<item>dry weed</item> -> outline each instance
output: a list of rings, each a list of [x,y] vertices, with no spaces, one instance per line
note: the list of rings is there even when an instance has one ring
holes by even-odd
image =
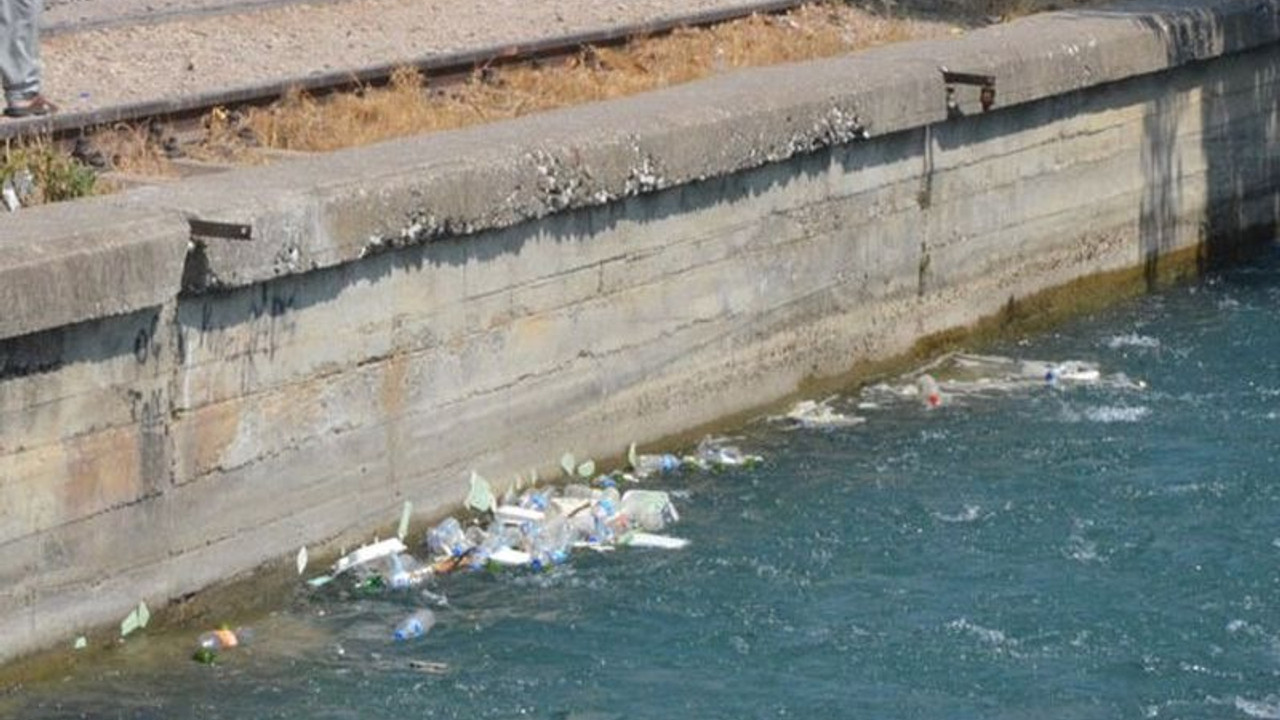
[[[121,124],[95,131],[92,135],[92,146],[105,157],[113,169],[126,174],[155,177],[173,177],[178,174],[163,151],[162,141],[149,126]]]
[[[827,57],[881,44],[942,34],[940,26],[878,16],[843,3],[809,5],[782,16],[757,16],[705,29],[682,29],[665,36],[636,39],[619,48],[587,49],[577,57],[551,70],[524,66],[485,70],[465,85],[434,91],[420,73],[409,68],[397,71],[387,86],[319,99],[294,91],[270,108],[249,111],[244,123],[263,146],[287,150],[324,151],[372,143],[387,139],[505,119],[554,108],[636,94],[737,69]]]

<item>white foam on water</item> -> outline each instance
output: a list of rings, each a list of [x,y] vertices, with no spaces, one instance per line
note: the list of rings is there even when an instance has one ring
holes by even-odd
[[[960,512],[953,514],[945,514],[934,511],[931,516],[940,521],[950,523],[968,523],[973,522],[981,518],[981,508],[977,505],[965,505],[964,509]]]
[[[1016,641],[1011,641],[1004,632],[998,629],[989,628],[972,623],[966,618],[961,617],[946,624],[948,629],[966,633],[987,644],[995,646],[1015,645]]]
[[[1112,336],[1106,339],[1105,343],[1108,348],[1113,349],[1128,348],[1155,349],[1161,346],[1160,341],[1156,338],[1135,333],[1130,333],[1126,334]]]
[[[1101,406],[1087,409],[1084,414],[1085,418],[1091,422],[1102,423],[1115,423],[1120,422],[1135,423],[1150,415],[1150,408],[1143,406]]]
[[[1237,696],[1234,701],[1234,707],[1250,717],[1271,720],[1280,720],[1280,701],[1273,695],[1269,695],[1263,700],[1252,700]]]
[[[1098,406],[1086,408],[1082,411],[1064,407],[1062,411],[1064,421],[1074,423],[1083,421],[1103,424],[1118,423],[1134,423],[1139,422],[1151,414],[1150,408],[1146,406]]]

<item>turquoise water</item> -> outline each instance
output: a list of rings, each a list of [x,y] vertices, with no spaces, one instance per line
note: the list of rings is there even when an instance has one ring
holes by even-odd
[[[256,622],[256,640],[211,667],[190,662],[192,637],[138,636],[61,682],[19,690],[0,709],[22,718],[579,718],[1280,718],[1280,479],[1276,464],[1280,443],[1280,260],[1278,255],[1072,322],[1051,334],[980,349],[1010,357],[1086,360],[1142,383],[1046,384],[952,396],[937,410],[908,399],[851,394],[832,401],[833,409],[868,420],[851,428],[807,429],[763,419],[741,428],[735,443],[767,458],[760,468],[660,478],[647,485],[673,490],[683,518],[668,531],[693,541],[687,550],[587,553],[548,573],[511,572],[446,578],[430,588],[448,597],[429,636],[411,643],[391,643],[391,627],[424,597],[412,592],[359,597],[339,587],[298,595],[290,605]],[[443,675],[412,668],[411,660],[445,663]]]

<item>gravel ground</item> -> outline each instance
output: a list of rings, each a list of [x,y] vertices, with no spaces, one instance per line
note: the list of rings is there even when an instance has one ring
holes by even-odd
[[[74,17],[136,18],[129,24],[47,33],[42,41],[46,94],[67,111],[89,111],[122,104],[163,99],[387,62],[585,31],[707,9],[745,6],[747,0],[486,0],[482,3],[453,0],[331,0],[313,4],[254,3],[258,9],[244,9],[242,0],[49,0],[47,23],[75,23]],[[222,12],[239,2],[241,11]],[[191,10],[202,15],[172,17]]]

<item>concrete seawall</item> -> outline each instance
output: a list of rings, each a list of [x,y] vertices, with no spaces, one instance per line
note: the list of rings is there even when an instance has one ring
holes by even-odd
[[[11,658],[120,618],[142,598],[154,607],[312,543],[358,535],[393,518],[404,499],[428,516],[460,502],[470,468],[496,479],[552,462],[562,451],[600,457],[775,401],[802,385],[904,352],[923,336],[973,323],[1024,297],[1092,275],[1136,267],[1155,274],[1163,257],[1195,247],[1208,257],[1254,237],[1274,237],[1279,213],[1280,1],[1143,4],[1034,17],[951,41],[897,46],[834,60],[733,74],[648,95],[21,213],[0,224],[0,659]],[[949,119],[940,67],[997,77],[996,107],[983,113],[971,88],[957,91],[962,116]]]

